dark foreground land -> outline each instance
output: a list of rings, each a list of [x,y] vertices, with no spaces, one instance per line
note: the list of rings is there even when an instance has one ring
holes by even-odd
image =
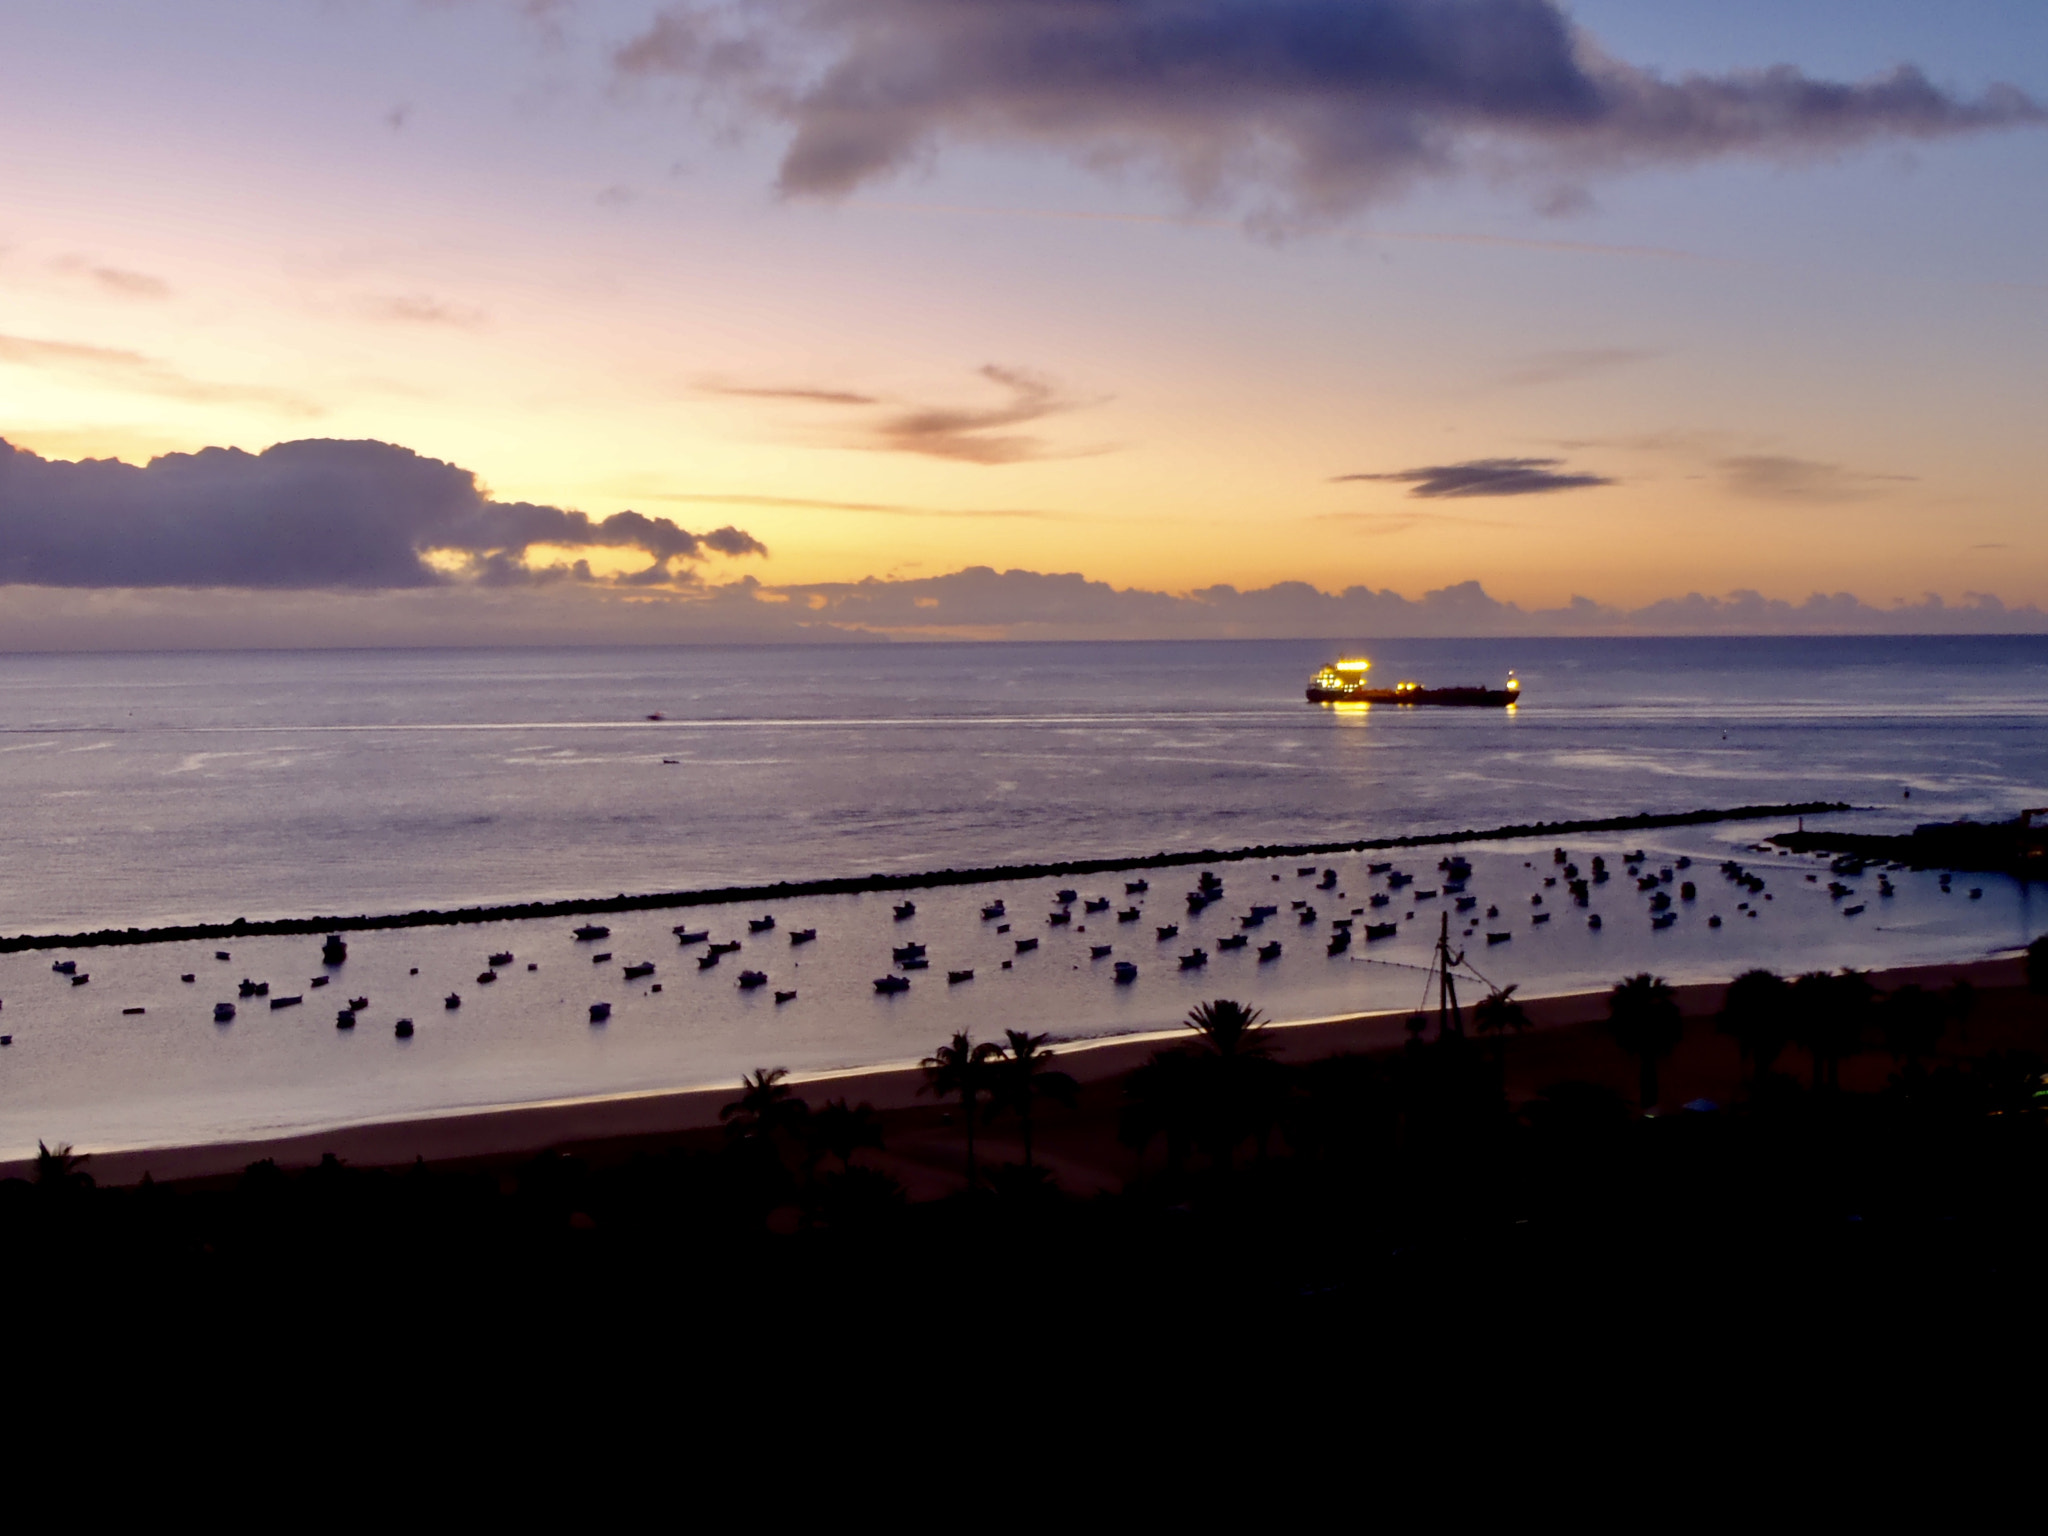
[[[99,1189],[90,1168],[53,1151],[30,1178],[0,1182],[0,1269],[54,1330],[31,1336],[218,1351],[231,1342],[343,1368],[363,1350],[472,1348],[498,1360],[681,1361],[868,1351],[988,1389],[1068,1390],[1080,1370],[1103,1391],[1141,1393],[1157,1372],[1268,1372],[1340,1388],[1447,1370],[1619,1383],[1766,1360],[1792,1374],[1853,1358],[1865,1369],[1973,1368],[2026,1355],[2048,1268],[2048,1002],[2005,964],[2002,985],[1804,985],[1743,995],[1694,988],[1670,1014],[1642,1010],[1519,1034],[1505,1006],[1463,1034],[1428,1028],[1396,1050],[1304,1059],[1226,1021],[1121,1076],[1067,1085],[1051,1064],[938,1062],[938,1099],[881,1114],[755,1082],[718,1129],[495,1160],[389,1169],[255,1165],[233,1179]],[[963,1076],[978,1109],[977,1181],[965,1182]]]

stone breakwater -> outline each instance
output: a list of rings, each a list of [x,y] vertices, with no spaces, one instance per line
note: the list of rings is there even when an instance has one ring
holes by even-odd
[[[0,953],[247,937],[393,930],[770,901],[799,897],[913,890],[1205,864],[1609,832],[1633,831],[1839,812],[1853,809],[1847,802],[1814,801],[1535,823],[1379,838],[1159,853],[1150,855],[843,877],[670,892],[658,892],[385,914],[335,915],[102,930],[65,934],[26,934],[0,938]]]

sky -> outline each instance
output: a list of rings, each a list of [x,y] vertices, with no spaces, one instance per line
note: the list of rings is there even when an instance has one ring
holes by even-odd
[[[2048,629],[2048,432],[2048,8],[2030,0],[1129,0],[313,0],[0,0],[0,645],[8,648],[713,639]]]

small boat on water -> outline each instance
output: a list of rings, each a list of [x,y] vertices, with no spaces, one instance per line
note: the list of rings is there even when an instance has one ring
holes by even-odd
[[[1328,955],[1334,956],[1347,952],[1351,942],[1351,931],[1347,928],[1335,930],[1330,936],[1326,951]]]
[[[444,1000],[444,1007],[449,1010],[458,1009],[463,1003],[458,993],[450,992]]]
[[[236,1005],[232,1003],[222,1002],[214,1005],[213,1018],[216,1023],[224,1023],[233,1021],[237,1013]]]
[[[913,901],[905,901],[895,905],[893,909],[895,921],[902,921],[914,917],[916,913],[916,907]]]
[[[1299,924],[1306,926],[1315,924],[1320,920],[1317,910],[1312,907],[1304,907],[1299,914]]]
[[[1513,936],[1511,932],[1487,932],[1486,941],[1488,945],[1510,942]]]
[[[743,970],[738,979],[738,988],[742,990],[754,990],[766,985],[768,980],[766,973],[756,970]]]
[[[722,957],[722,952],[715,949],[697,957],[697,963],[700,970],[708,969],[718,965]]]
[[[77,962],[72,960],[53,962],[52,969],[53,973],[69,976],[75,974],[77,969]]]
[[[599,965],[609,963],[613,958],[612,952],[602,952],[591,956],[593,965]]]
[[[1278,941],[1271,941],[1261,946],[1257,953],[1257,958],[1262,962],[1276,960],[1282,955],[1282,944]]]
[[[1138,974],[1138,968],[1135,963],[1127,961],[1118,961],[1114,968],[1114,978],[1117,983],[1129,983],[1135,980]]]
[[[499,952],[491,954],[488,958],[488,964],[493,968],[508,966],[514,963],[515,957],[512,952]]]
[[[1107,944],[1090,945],[1091,959],[1108,958],[1112,953],[1114,946]]]
[[[742,951],[742,942],[736,940],[714,943],[709,946],[709,952],[715,955],[719,954],[736,953]]]
[[[1177,924],[1159,925],[1156,929],[1158,941],[1163,942],[1178,937],[1179,929]]]
[[[69,976],[70,984],[75,987],[89,983],[90,979],[89,973],[80,973]]]
[[[1431,688],[1409,679],[1398,682],[1391,688],[1373,688],[1367,678],[1371,662],[1363,657],[1337,660],[1317,671],[1305,691],[1308,702],[1320,704],[1363,703],[1367,704],[1508,707],[1520,702],[1521,683],[1511,670],[1503,687],[1496,689],[1478,685]]]
[[[612,1004],[608,1002],[597,1002],[590,1005],[588,1010],[589,1022],[595,1024],[606,1022],[610,1017],[612,1010]]]
[[[1095,913],[1108,910],[1110,906],[1110,900],[1106,897],[1088,899],[1083,904],[1085,913]]]
[[[805,929],[791,931],[789,937],[792,945],[799,945],[814,941],[817,936],[817,931],[814,927]]]
[[[678,938],[680,944],[685,946],[707,941],[709,936],[709,930],[689,930],[686,925],[677,927],[671,930]]]
[[[322,952],[323,963],[330,965],[340,965],[347,959],[347,944],[337,935],[328,935],[324,940]]]
[[[775,918],[771,915],[765,915],[761,918],[749,920],[748,926],[750,932],[755,933],[767,932],[773,930],[776,925]]]
[[[908,991],[912,982],[906,977],[890,975],[874,979],[873,986],[877,993],[887,995]]]
[[[1179,957],[1179,966],[1181,970],[1197,969],[1206,965],[1208,956],[1204,950],[1198,948]]]
[[[1220,951],[1234,951],[1244,949],[1249,943],[1249,935],[1245,933],[1240,933],[1223,937],[1216,941],[1216,948]]]
[[[793,988],[789,990],[779,990],[774,993],[774,1003],[780,1005],[795,1000],[798,994]]]
[[[609,937],[611,931],[607,926],[586,924],[575,929],[574,936],[577,941],[587,942],[599,940]]]
[[[1125,886],[1125,894],[1143,894],[1149,891],[1149,882],[1143,878],[1133,882],[1127,882]]]
[[[330,978],[324,975],[310,979],[308,985],[312,988],[323,988],[329,984]]]
[[[401,1018],[396,1021],[394,1027],[394,1033],[397,1038],[408,1039],[412,1037],[414,1033],[413,1021],[408,1018]]]
[[[649,976],[655,972],[657,966],[652,962],[642,962],[625,966],[623,973],[624,979],[629,981]]]
[[[908,944],[892,948],[892,959],[898,963],[925,957],[927,953],[927,946],[921,943]]]
[[[1036,950],[1039,944],[1038,939],[1034,938],[1015,940],[1015,952],[1020,954]]]
[[[999,899],[991,903],[984,905],[980,910],[982,920],[987,921],[999,919],[1007,915],[1004,901]]]
[[[1072,912],[1064,909],[1049,913],[1047,920],[1048,926],[1061,926],[1070,925],[1072,920]]]
[[[345,1010],[338,1011],[336,1021],[336,1028],[342,1030],[349,1030],[354,1028],[357,1022],[357,1017],[354,1010]]]
[[[351,998],[348,1005],[350,1011],[361,1012],[369,1007],[369,1000],[367,996]]]
[[[1139,908],[1134,907],[1118,911],[1117,920],[1121,923],[1134,923],[1141,919],[1142,913]]]
[[[477,985],[485,985],[494,983],[497,978],[496,972],[488,969],[478,974],[476,978]]]
[[[1062,904],[1070,905],[1078,899],[1078,892],[1072,889],[1062,889],[1056,892],[1055,899]]]
[[[948,970],[948,981],[949,985],[967,982],[974,979],[974,969]]]
[[[1395,937],[1398,932],[1398,924],[1391,922],[1365,925],[1364,935],[1368,942]]]
[[[925,970],[930,968],[930,961],[922,956],[898,962],[898,968],[906,971]]]

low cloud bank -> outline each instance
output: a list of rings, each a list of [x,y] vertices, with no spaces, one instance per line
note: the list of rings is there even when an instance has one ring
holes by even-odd
[[[1248,591],[1224,584],[1181,595],[1115,586],[1080,576],[978,567],[930,578],[766,586],[753,578],[685,590],[575,583],[518,587],[478,583],[385,590],[246,591],[225,602],[217,589],[0,587],[0,650],[122,650],[298,647],[937,642],[971,640],[1326,639],[1335,642],[1402,637],[2048,633],[2048,612],[1975,593],[1954,604],[1931,594],[1919,602],[1880,608],[1843,592],[1791,602],[1746,590],[1719,597],[1695,593],[1629,610],[1579,597],[1560,609],[1528,609],[1493,598],[1475,580],[1435,589],[1415,598],[1360,586],[1333,593],[1293,581]]]
[[[715,553],[727,557],[768,552],[751,534],[729,526],[698,535],[665,518],[625,511],[602,519],[553,507],[491,500],[468,470],[376,441],[301,440],[251,454],[230,447],[161,456],[140,467],[113,460],[50,461],[0,441],[0,584],[87,588],[392,589],[441,587],[466,578],[494,587],[596,581],[586,564],[535,566],[527,560],[536,545],[638,550],[650,563],[616,582],[684,588],[702,584],[690,566]]]

